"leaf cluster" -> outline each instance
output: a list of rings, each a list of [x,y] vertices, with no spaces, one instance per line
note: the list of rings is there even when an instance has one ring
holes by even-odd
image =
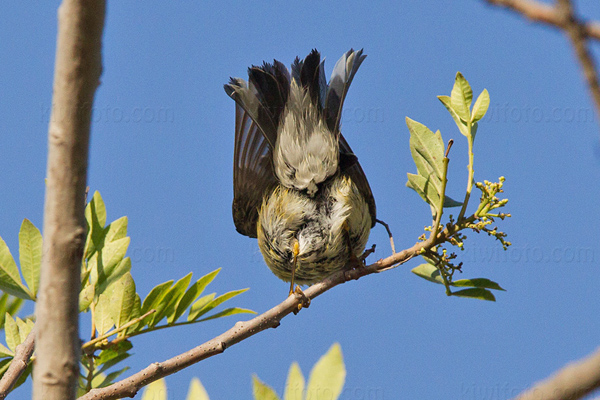
[[[131,355],[132,344],[129,338],[156,330],[200,322],[236,314],[253,312],[244,308],[232,307],[215,312],[216,308],[248,289],[235,290],[219,295],[204,291],[216,277],[221,269],[214,270],[194,281],[191,272],[176,282],[172,280],[156,285],[143,300],[137,292],[135,282],[131,272],[131,259],[126,255],[131,239],[127,236],[128,218],[122,217],[108,224],[105,204],[99,192],[95,192],[90,202],[86,205],[85,214],[88,229],[82,260],[79,305],[80,312],[89,313],[92,325],[91,337],[82,345],[81,373],[79,388],[80,396],[93,388],[108,386],[129,367],[114,368]],[[0,312],[5,330],[6,346],[0,344],[0,375],[5,372],[15,354],[16,346],[23,342],[34,325],[33,316],[22,318],[14,317],[25,301],[36,301],[42,258],[42,234],[29,220],[24,219],[19,235],[19,267],[5,243],[0,237],[0,289],[4,293],[0,297]],[[18,383],[22,383],[32,371],[30,364]]]
[[[284,392],[283,400],[337,400],[341,394],[345,383],[346,371],[340,345],[336,343],[318,361],[311,370],[308,385],[297,362],[293,362],[289,370]],[[274,389],[261,381],[255,374],[253,380],[253,400],[281,400]],[[166,383],[163,378],[148,385],[144,390],[142,400],[168,400]],[[190,385],[186,400],[209,400],[208,394],[198,379],[194,378]]]
[[[410,145],[411,153],[417,169],[417,174],[408,174],[407,186],[419,194],[423,200],[429,204],[432,212],[433,224],[424,229],[430,234],[428,239],[424,233],[419,240],[429,240],[430,246],[425,249],[422,254],[427,263],[414,268],[412,272],[426,280],[444,285],[448,296],[467,297],[495,301],[495,297],[490,290],[504,290],[497,283],[485,278],[453,280],[454,272],[462,272],[462,263],[454,263],[457,255],[443,247],[446,242],[462,250],[466,236],[461,232],[465,229],[470,229],[476,233],[483,232],[498,239],[505,250],[511,243],[506,240],[506,234],[489,226],[498,218],[503,219],[511,214],[498,213],[496,209],[504,207],[507,203],[508,199],[498,199],[496,195],[503,192],[502,188],[504,181],[503,177],[497,182],[474,183],[474,142],[478,128],[478,124],[485,115],[490,103],[489,93],[484,89],[473,104],[473,91],[468,81],[458,71],[450,96],[438,96],[438,98],[451,115],[460,133],[466,137],[468,145],[468,179],[464,201],[460,202],[454,200],[446,195],[448,164],[449,160],[448,155],[452,142],[445,148],[442,136],[439,130],[434,133],[426,126],[407,117],[406,121],[410,134]],[[477,210],[470,216],[465,216],[473,185],[482,192]],[[448,223],[442,224],[441,220],[443,209],[449,207],[461,207],[456,221],[451,214]],[[458,291],[452,291],[451,287],[467,287]]]

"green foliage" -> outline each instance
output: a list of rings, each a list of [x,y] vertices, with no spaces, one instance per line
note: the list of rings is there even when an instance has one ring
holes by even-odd
[[[151,383],[145,387],[141,400],[168,400],[168,396],[167,387],[164,379],[160,379]],[[209,400],[209,397],[205,389],[198,378],[193,378],[190,383],[190,384],[186,400]]]
[[[345,381],[346,371],[343,359],[340,345],[336,343],[328,350],[328,352],[320,358],[311,371],[308,383],[305,389],[304,377],[297,363],[293,363],[289,371],[284,394],[283,400],[334,400],[338,399],[342,391]],[[273,389],[259,380],[255,375],[253,378],[253,388],[254,400],[279,400],[279,398]]]
[[[132,346],[129,338],[156,330],[200,322],[236,314],[253,312],[244,308],[232,307],[213,312],[220,305],[248,289],[234,290],[218,296],[214,293],[202,296],[206,287],[218,276],[219,268],[193,281],[191,272],[176,282],[168,281],[154,287],[142,302],[131,273],[131,259],[126,255],[130,242],[127,232],[128,218],[123,216],[107,225],[106,206],[99,192],[95,192],[85,210],[85,216],[88,228],[81,271],[80,311],[90,313],[93,329],[90,339],[82,345],[81,374],[79,381],[79,394],[83,394],[94,388],[108,386],[129,368],[117,366],[129,357]],[[25,300],[36,301],[42,254],[42,234],[29,220],[24,219],[19,235],[19,268],[4,241],[0,237],[0,289],[4,292],[0,298],[0,321],[5,328],[6,346],[0,345],[0,375],[6,371],[17,346],[24,341],[33,326],[31,318],[22,319],[14,316]],[[29,366],[20,382],[32,372]]]
[[[503,192],[504,177],[499,178],[499,182],[474,182],[474,155],[473,146],[479,122],[485,115],[490,103],[489,93],[484,89],[471,108],[473,97],[473,91],[468,81],[458,71],[450,96],[438,96],[438,98],[451,115],[460,133],[468,139],[468,170],[469,174],[464,202],[457,202],[445,195],[447,180],[448,153],[452,144],[451,140],[444,153],[444,143],[440,131],[434,133],[424,125],[407,117],[406,121],[410,134],[410,145],[411,153],[417,169],[417,174],[408,174],[407,186],[415,191],[430,205],[434,222],[432,226],[426,227],[426,231],[430,232],[429,239],[423,234],[419,240],[431,240],[434,245],[421,254],[428,264],[422,264],[412,270],[416,275],[434,283],[443,284],[448,295],[495,301],[495,297],[490,290],[504,290],[497,283],[485,278],[453,280],[455,271],[462,272],[462,263],[455,264],[456,254],[447,250],[444,246],[447,242],[463,251],[465,235],[460,231],[470,229],[477,233],[484,232],[500,241],[505,250],[512,244],[506,240],[506,234],[491,226],[497,217],[502,220],[511,215],[492,211],[507,205],[508,199],[498,199],[496,195]],[[480,203],[476,211],[470,216],[465,216],[473,185],[481,191]],[[451,214],[446,224],[440,224],[444,208],[461,206],[457,220]],[[437,236],[443,229],[446,234],[446,240],[440,240]],[[451,291],[451,287],[462,287],[466,289]]]
[[[283,400],[337,400],[341,394],[345,382],[346,372],[340,345],[336,343],[318,361],[311,371],[307,387],[300,368],[296,362],[292,363],[288,373]],[[254,375],[252,379],[254,400],[280,400],[275,390]],[[166,383],[163,378],[149,384],[144,390],[142,400],[168,400]],[[209,400],[208,394],[198,379],[194,378],[191,382],[186,400]]]
[[[439,129],[435,134],[426,126],[407,117],[406,121],[410,134],[410,148],[413,159],[417,167],[418,175],[407,173],[408,179],[407,186],[414,190],[431,206],[435,213],[435,208],[439,204],[442,193],[442,179],[444,167],[443,163],[444,153],[444,144]],[[455,207],[460,206],[463,204],[444,195],[444,207]]]

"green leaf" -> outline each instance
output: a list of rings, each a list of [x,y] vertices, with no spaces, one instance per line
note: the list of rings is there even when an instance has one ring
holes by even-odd
[[[472,90],[468,82],[460,72],[457,72],[454,85],[450,97],[452,108],[461,119],[466,122],[470,120],[470,108],[473,95]]]
[[[24,219],[19,232],[19,254],[21,270],[26,283],[29,289],[34,296],[36,296],[38,288],[42,255],[42,236],[40,232],[28,219]]]
[[[92,255],[103,242],[104,240],[105,232],[104,228],[106,221],[106,207],[100,194],[97,190],[90,201],[87,205],[85,211],[85,216],[88,226],[88,235],[86,241],[84,252],[84,259],[89,259]]]
[[[135,290],[135,283],[130,273],[126,273],[118,281],[114,283],[114,289],[112,301],[114,304],[113,313],[112,317],[117,329],[131,320],[132,310],[134,306],[136,293]]]
[[[90,276],[92,284],[97,285],[103,284],[112,274],[117,266],[121,263],[125,256],[125,254],[130,243],[130,237],[126,237],[104,244],[100,252],[96,252],[92,257],[89,262],[91,265],[91,274]]]
[[[121,356],[125,355],[129,356],[126,352],[132,348],[132,344],[127,340],[118,342],[118,343],[107,349],[101,351],[98,357],[95,361],[96,365],[102,365],[101,373],[103,369],[109,368],[117,363],[122,360]]]
[[[431,179],[428,179],[420,175],[418,175],[407,173],[408,180],[406,186],[412,189],[416,192],[429,204],[436,208],[438,207],[439,200],[439,196],[438,191]]]
[[[209,397],[205,389],[198,378],[193,378],[190,383],[190,385],[186,400],[209,400]]]
[[[306,396],[307,399],[320,399],[319,393],[327,393],[327,398],[333,400],[337,400],[342,391],[345,380],[346,372],[340,345],[336,343],[331,347],[327,353],[320,358],[311,371],[307,387]]]
[[[457,280],[452,283],[452,286],[461,287],[469,287],[484,288],[498,290],[505,291],[499,284],[488,279],[484,278],[475,278],[473,279],[465,279]]]
[[[114,326],[115,322],[113,318],[117,305],[113,303],[114,286],[111,286],[101,294],[98,297],[97,303],[94,308],[94,323],[99,336],[109,331]]]
[[[14,352],[17,346],[21,343],[18,326],[15,320],[7,313],[5,316],[5,334],[6,342],[10,350]]]
[[[17,317],[16,320],[17,325],[19,329],[19,344],[24,342],[28,335],[31,331],[34,325],[34,323],[32,320],[28,319],[24,322],[21,318]]]
[[[472,114],[472,123],[476,122],[482,119],[485,115],[488,109],[490,103],[490,99],[488,91],[484,89],[477,99],[473,107]]]
[[[89,284],[84,287],[84,289],[80,292],[79,297],[79,311],[81,312],[85,311],[89,308],[91,304],[94,299],[95,293],[95,288],[93,285]]]
[[[443,208],[446,208],[459,207],[463,205],[463,203],[455,200],[449,197],[450,196],[445,196],[444,201]]]
[[[492,292],[486,289],[482,288],[468,288],[470,289],[465,289],[452,293],[453,296],[473,298],[478,299],[490,301],[495,301],[495,297]]]
[[[105,376],[104,380],[97,385],[96,387],[105,387],[113,383],[113,381],[126,371],[130,369],[131,368],[127,366],[119,370],[115,371],[114,371]]]
[[[438,96],[438,98],[450,113],[460,131],[464,136],[468,136],[468,129],[466,123],[463,121],[461,119],[453,108],[452,109],[451,98],[448,96]]]
[[[104,290],[115,282],[122,278],[122,276],[130,272],[131,268],[131,259],[128,257],[126,257],[111,271],[109,276],[99,282],[96,287],[96,293],[98,294],[103,292]]]
[[[141,400],[167,400],[167,389],[166,384],[164,379],[160,379],[153,382],[148,385],[145,389]]]
[[[92,214],[89,215],[91,221],[95,221],[102,227],[104,227],[106,223],[106,209],[105,204],[101,195],[99,191],[95,191],[91,200],[86,208],[86,219],[88,216],[88,212]]]
[[[6,359],[0,360],[0,377],[4,375],[13,359],[12,358],[8,358]]]
[[[141,315],[142,315],[153,309],[158,311],[161,307],[163,300],[169,289],[173,285],[173,280],[171,280],[158,285],[152,289],[145,299],[143,303],[141,311]],[[157,313],[154,313],[143,320],[147,321],[149,327],[153,327],[157,321],[154,320],[154,315]]]
[[[96,365],[101,366],[96,372],[96,374],[103,373],[107,370],[115,365],[131,356],[131,354],[126,352],[119,354],[113,358],[103,363],[96,361]]]
[[[243,308],[235,307],[231,307],[233,308],[228,308],[222,311],[208,317],[204,318],[198,321],[205,321],[218,318],[239,314],[243,313],[256,314],[256,312],[252,310]]]
[[[280,400],[276,393],[271,387],[260,381],[256,375],[253,375],[253,392],[254,400]]]
[[[217,297],[205,306],[203,308],[195,310],[195,319],[196,319],[210,311],[224,302],[248,290],[248,288],[244,289],[241,289],[228,292]],[[193,309],[196,304],[196,302],[190,311],[190,315]]]
[[[11,357],[15,356],[14,355],[14,352],[9,349],[2,344],[0,342],[0,358]]]
[[[285,388],[284,400],[304,400],[304,393],[305,381],[302,372],[297,362],[293,362],[289,370],[289,371]]]
[[[177,304],[184,294],[191,280],[192,271],[175,283],[169,290],[165,296],[165,300],[157,312],[154,317],[154,323],[157,323],[161,320],[166,316],[168,319],[168,323],[174,322],[173,318],[175,315],[175,310]]]
[[[136,293],[132,310],[131,316],[131,320],[139,318],[142,314],[141,313],[141,303],[140,296]],[[135,332],[136,332],[144,326],[144,322],[139,322],[126,329],[126,331],[122,331],[118,336],[126,336]]]
[[[29,291],[22,283],[18,268],[10,251],[4,240],[0,236],[0,290],[18,297],[29,300],[33,300],[33,296]]]
[[[426,126],[418,122],[406,117],[406,123],[410,133],[410,147],[412,156],[420,175],[426,178],[433,174],[434,177],[437,178],[436,186],[441,187],[440,183],[443,172],[444,144],[439,129],[435,134]]]
[[[217,276],[221,269],[221,267],[201,277],[197,282],[196,282],[190,286],[186,292],[180,300],[177,306],[176,311],[174,315],[173,320],[174,321],[178,320],[185,312],[192,303],[201,295],[208,284]]]
[[[8,301],[8,306],[7,304],[6,310],[9,314],[14,315],[19,311],[22,306],[24,302],[24,300],[20,298],[9,296]]]
[[[203,296],[190,307],[190,309],[187,320],[188,322],[196,319],[199,317],[198,313],[202,311],[210,302],[212,302],[215,297],[216,293],[213,293]]]
[[[456,287],[471,287],[483,289],[491,289],[505,291],[500,285],[486,278],[475,278],[473,279],[462,279],[451,282],[450,285]],[[444,284],[443,280],[438,269],[433,265],[428,263],[424,263],[412,269],[411,272],[429,281],[440,284]],[[457,295],[463,297],[472,297],[485,296],[490,297],[482,292],[477,291],[469,292],[468,290],[466,295]],[[464,289],[463,291],[453,292],[454,295],[465,292]],[[487,293],[492,293],[486,290]],[[472,295],[469,293],[475,293]],[[487,297],[486,300],[490,300]]]
[[[433,265],[428,263],[424,263],[412,269],[411,272],[427,280],[435,283],[444,284],[443,280],[438,269]]]
[[[114,221],[105,228],[105,235],[104,242],[108,243],[127,237],[128,217],[124,216]]]

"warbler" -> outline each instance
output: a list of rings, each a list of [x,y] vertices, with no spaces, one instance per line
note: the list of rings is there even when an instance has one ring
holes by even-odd
[[[276,60],[248,68],[248,81],[233,77],[224,87],[226,92],[236,103],[236,114],[233,181],[234,195],[232,208],[235,227],[243,235],[258,239],[258,245],[267,265],[276,276],[290,283],[290,295],[294,290],[294,282],[301,285],[314,283],[357,262],[363,251],[376,218],[376,206],[368,181],[356,157],[340,131],[343,104],[353,78],[366,56],[362,51],[349,50],[337,61],[328,84],[325,77],[324,65],[319,52],[315,49],[301,61],[297,56],[291,67],[291,74],[284,64]]]

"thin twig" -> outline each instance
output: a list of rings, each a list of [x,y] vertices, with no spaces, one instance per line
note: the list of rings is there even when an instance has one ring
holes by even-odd
[[[534,400],[538,399],[551,400],[574,400],[581,399],[600,387],[600,348],[584,359],[574,363],[568,364],[552,376],[520,394],[515,400]]]
[[[82,347],[82,352],[92,348],[93,351],[93,346],[98,343],[120,332],[125,330],[131,326],[141,321],[150,315],[157,311],[153,309],[147,312],[141,316],[130,321],[123,325],[117,329],[108,332],[83,344]],[[173,326],[173,324],[165,326]],[[142,332],[147,332],[146,330]]]
[[[34,351],[35,325],[23,343],[18,345],[15,350],[15,354],[8,369],[4,374],[0,380],[0,400],[5,399],[13,388],[15,384],[27,367],[32,355]]]
[[[388,224],[383,221],[384,220],[376,219],[375,221],[383,226],[386,230],[388,234],[392,251],[392,253],[396,253],[393,237],[391,230]]]
[[[77,400],[111,400],[134,396],[144,386],[159,379],[177,372],[193,364],[215,355],[222,353],[227,348],[269,328],[276,328],[284,317],[298,310],[298,306],[305,301],[301,295],[290,296],[281,303],[264,313],[250,320],[237,322],[232,328],[222,334],[195,348],[165,361],[154,363],[133,375],[107,387],[94,389]],[[335,273],[324,280],[311,286],[304,291],[304,295],[311,300],[340,284],[368,275],[385,271],[396,267],[423,253],[424,250],[445,241],[475,219],[472,215],[461,223],[444,229],[435,238],[432,234],[426,241],[417,243],[411,247],[367,266]]]
[[[489,4],[506,8],[518,13],[532,21],[541,23],[564,29],[564,22],[561,16],[555,7],[545,4],[539,1],[525,0],[484,0]],[[596,22],[581,23],[583,33],[586,37],[591,39],[600,40],[600,23]]]

